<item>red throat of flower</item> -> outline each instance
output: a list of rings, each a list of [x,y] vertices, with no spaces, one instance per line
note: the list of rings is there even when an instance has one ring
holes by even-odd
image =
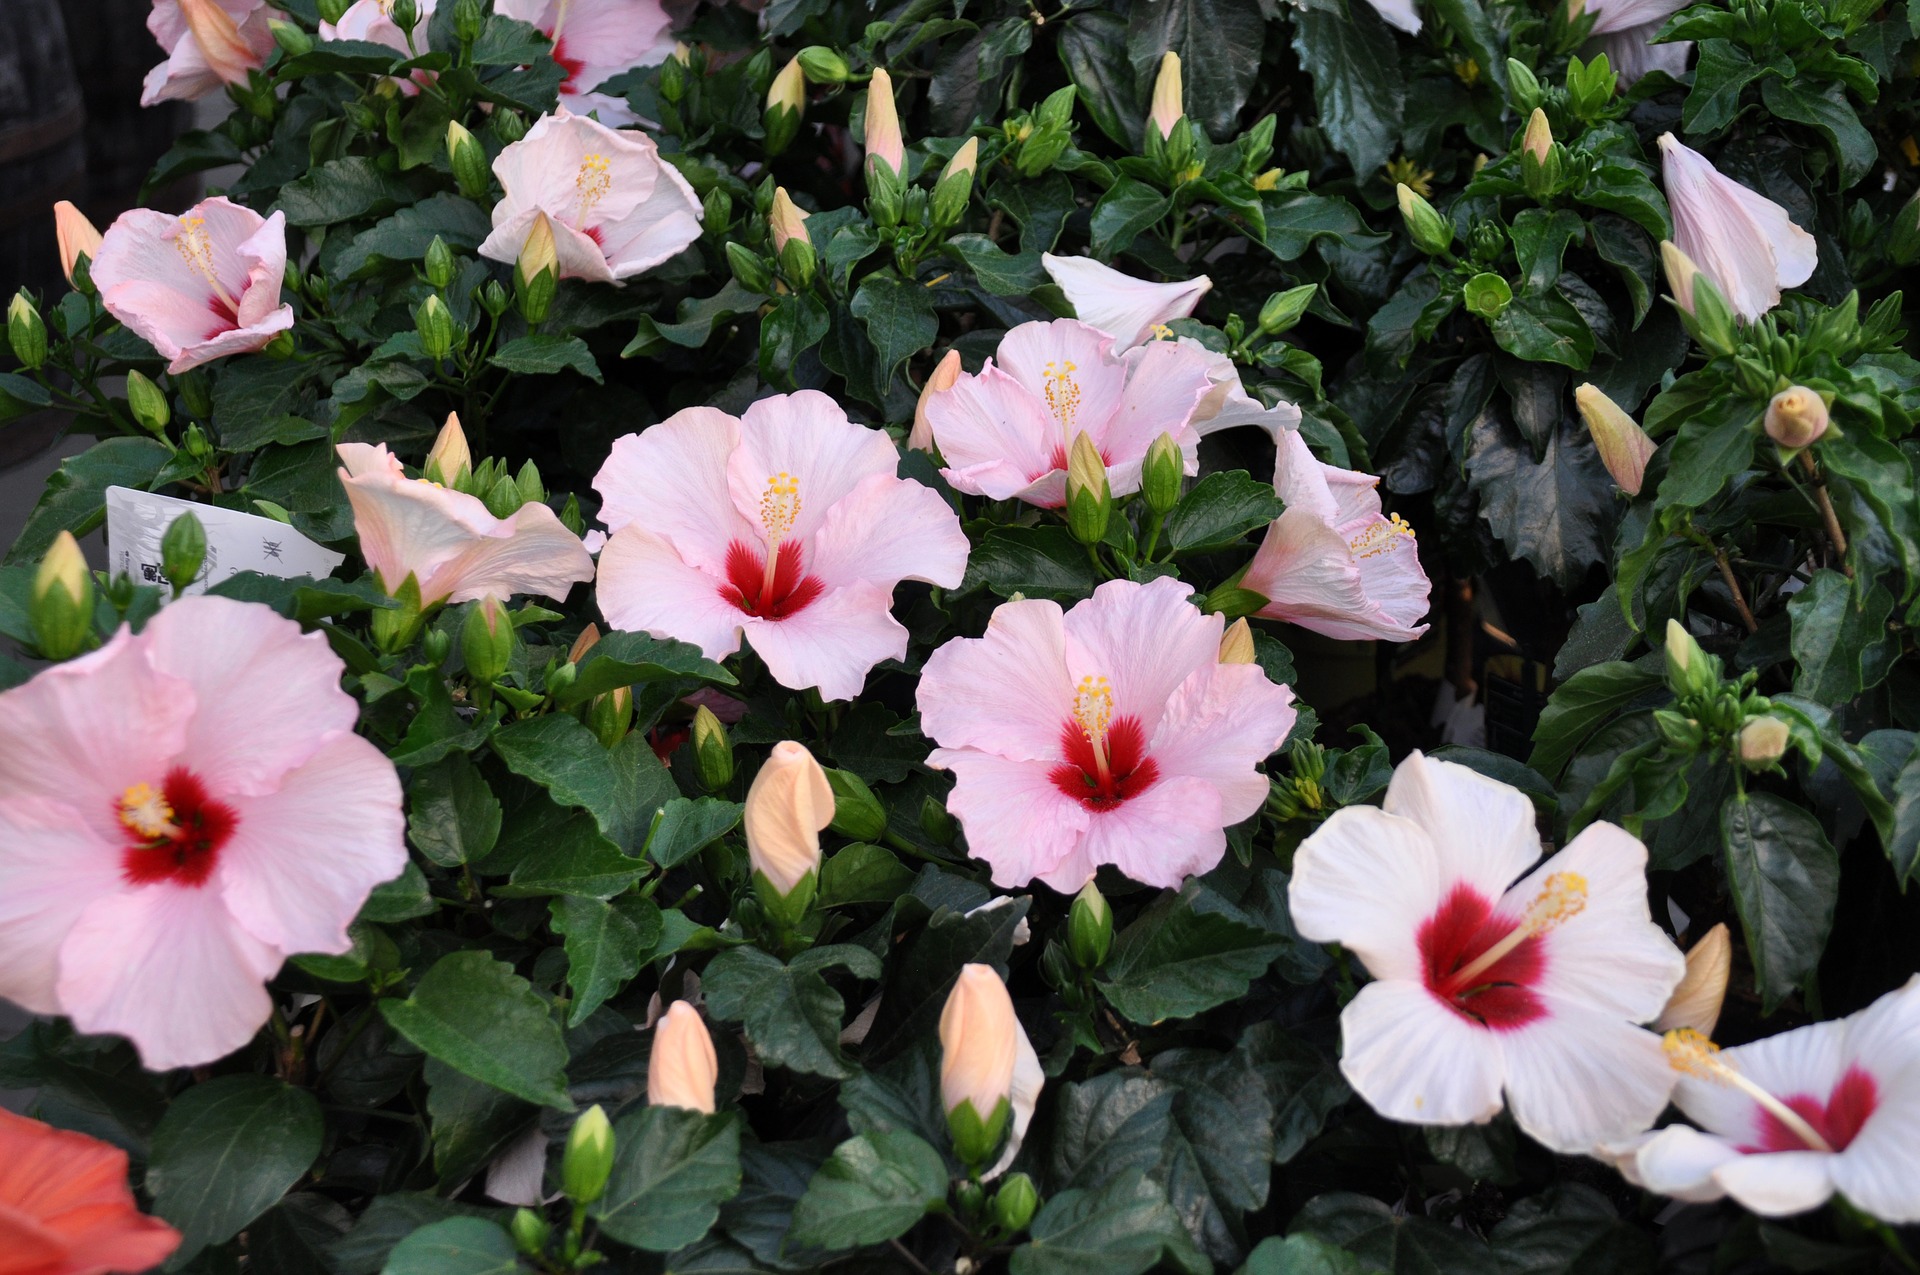
[[[1073,717],[1063,724],[1061,742],[1064,761],[1048,773],[1058,790],[1096,812],[1111,810],[1152,785],[1158,777],[1158,765],[1145,754],[1145,734],[1139,719],[1131,714],[1114,718],[1112,693],[1105,677],[1086,677],[1077,690]]]
[[[159,789],[143,782],[129,787],[115,803],[114,813],[126,839],[122,870],[124,879],[135,886],[164,883],[192,887],[203,886],[216,868],[220,852],[237,827],[238,815],[229,805],[210,798],[201,780],[190,771],[177,766],[168,771]]]
[[[784,619],[802,610],[819,596],[825,585],[816,577],[803,575],[801,544],[791,541],[780,544],[769,572],[766,554],[736,539],[730,544],[726,561],[727,584],[722,586],[721,593],[728,602],[749,615],[772,620]]]
[[[1497,1031],[1518,1028],[1544,1015],[1545,1010],[1533,990],[1545,969],[1544,954],[1537,934],[1510,941],[1517,928],[1511,918],[1496,914],[1492,902],[1468,885],[1458,884],[1420,928],[1417,937],[1426,986],[1433,996],[1465,1019]],[[1511,946],[1489,963],[1484,959],[1498,947],[1511,942]]]
[[[1785,1096],[1780,1101],[1807,1122],[1835,1152],[1844,1150],[1856,1137],[1877,1106],[1878,1094],[1876,1083],[1871,1075],[1855,1064],[1843,1073],[1824,1102],[1815,1096],[1805,1094]],[[1741,1147],[1746,1153],[1800,1151],[1808,1149],[1806,1141],[1775,1114],[1762,1108],[1758,1112],[1758,1145]]]

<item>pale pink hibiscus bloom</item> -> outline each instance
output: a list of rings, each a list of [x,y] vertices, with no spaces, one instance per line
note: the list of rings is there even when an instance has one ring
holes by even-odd
[[[1683,73],[1693,46],[1691,42],[1649,43],[1673,13],[1684,7],[1686,0],[1588,0],[1585,11],[1597,16],[1591,31],[1623,85],[1629,85],[1650,71],[1661,70],[1677,77]]]
[[[1161,432],[1170,434],[1181,449],[1186,474],[1198,473],[1196,412],[1213,388],[1205,360],[1175,342],[1155,341],[1118,355],[1111,336],[1087,323],[1062,319],[1022,324],[1009,331],[978,374],[962,373],[951,387],[925,403],[933,439],[948,465],[941,473],[956,490],[995,499],[1015,498],[1053,509],[1064,504],[1066,456],[1076,434],[1087,432],[1106,466],[1112,493],[1118,497],[1138,491],[1144,453]]]
[[[639,122],[624,99],[595,91],[602,83],[628,70],[662,63],[674,46],[670,17],[658,0],[495,0],[495,13],[532,24],[553,40],[553,56],[567,74],[560,88],[560,106],[582,114],[593,113],[605,123],[617,126]]]
[[[1281,517],[1270,526],[1240,586],[1267,599],[1257,613],[1340,639],[1406,641],[1420,637],[1428,627],[1418,621],[1427,613],[1430,583],[1420,564],[1413,530],[1397,516],[1382,516],[1377,477],[1324,464],[1315,458],[1297,431],[1277,432],[1275,487],[1286,508]]]
[[[956,776],[948,806],[965,831],[970,853],[991,865],[994,883],[1010,888],[1036,879],[1066,894],[1080,889],[1103,863],[1146,885],[1172,887],[1217,865],[1227,846],[1224,829],[1258,812],[1268,792],[1268,780],[1256,767],[1284,741],[1296,722],[1292,691],[1269,680],[1257,664],[1220,664],[1223,617],[1203,614],[1189,599],[1190,586],[1163,577],[1147,583],[1111,580],[1065,613],[1052,601],[1021,600],[996,607],[982,638],[950,640],[929,657],[917,692],[923,730],[937,745],[927,764]]]
[[[280,301],[286,256],[285,215],[277,211],[267,218],[222,197],[206,199],[180,216],[141,208],[122,214],[104,235],[90,272],[107,310],[169,360],[168,372],[178,374],[227,355],[259,350],[294,325],[294,310]]]
[[[1288,898],[1298,932],[1315,942],[1338,942],[1359,958],[1374,978],[1342,1012],[1342,1072],[1362,1098],[1389,1119],[1424,1125],[1459,1125],[1489,1121],[1507,1101],[1521,1129],[1552,1150],[1580,1154],[1643,1130],[1666,1104],[1674,1079],[1656,1035],[1636,1025],[1658,1016],[1685,971],[1684,957],[1648,915],[1645,846],[1617,826],[1596,822],[1543,864],[1532,804],[1522,792],[1458,765],[1415,754],[1395,769],[1382,809],[1358,805],[1337,811],[1296,853]]]
[[[1065,257],[1042,253],[1042,266],[1074,307],[1077,318],[1113,336],[1117,350],[1124,351],[1153,339],[1157,330],[1177,319],[1189,317],[1213,284],[1206,274],[1189,280],[1158,284],[1139,279],[1087,257]]]
[[[1422,20],[1418,12],[1416,0],[1369,0],[1371,7],[1389,24],[1409,34],[1417,35],[1422,27]]]
[[[1842,1020],[1817,1023],[1721,1051],[1694,1034],[1670,1033],[1668,1052],[1682,1074],[1672,1096],[1676,1107],[1699,1126],[1671,1125],[1643,1140],[1624,1170],[1650,1190],[1693,1202],[1730,1196],[1755,1213],[1778,1217],[1816,1208],[1836,1193],[1886,1223],[1909,1224],[1920,1221],[1920,980],[1913,981]]]
[[[98,651],[54,667],[0,697],[0,864],[0,995],[34,1012],[65,1014],[82,1032],[126,1035],[152,1070],[211,1063],[245,1044],[268,1018],[271,1004],[264,985],[292,953],[345,953],[350,924],[374,887],[406,866],[401,788],[394,767],[373,744],[353,733],[358,706],[339,686],[344,667],[325,639],[257,604],[199,595],[166,606],[137,637],[124,627]]]
[[[1816,238],[1795,224],[1783,207],[1720,173],[1705,157],[1666,133],[1657,140],[1663,155],[1663,182],[1673,217],[1676,245],[1719,289],[1736,313],[1751,323],[1779,304],[1782,289],[1806,283],[1817,266]]]
[[[148,107],[166,100],[194,100],[219,90],[223,84],[246,85],[250,71],[263,67],[275,44],[268,21],[283,16],[260,0],[154,0],[146,25],[167,56],[145,79],[141,104]]]
[[[563,600],[573,584],[593,579],[595,565],[580,537],[571,534],[548,505],[528,502],[506,519],[496,518],[479,498],[423,479],[408,479],[400,461],[381,444],[342,443],[335,449],[344,467],[338,471],[348,498],[362,555],[390,594],[400,589],[410,574],[419,584],[422,606],[531,593]]]
[[[492,166],[506,193],[492,213],[492,232],[479,249],[482,256],[509,263],[517,260],[537,219],[546,217],[552,230],[560,277],[617,283],[672,258],[699,237],[703,207],[688,183],[672,165],[662,161],[652,140],[636,132],[616,130],[562,108],[538,121],[522,139],[504,148]]]
[[[354,40],[384,45],[403,57],[422,55],[429,51],[427,41],[428,24],[435,10],[436,0],[416,0],[417,16],[410,46],[407,32],[403,31],[391,15],[392,0],[354,0],[335,24],[323,21],[318,26],[322,40]],[[411,96],[418,93],[421,85],[433,82],[435,73],[415,69],[410,78],[392,77],[403,95]]]
[[[828,701],[857,696],[874,664],[906,655],[909,633],[890,613],[894,587],[907,578],[953,588],[963,577],[969,544],[952,509],[930,488],[897,477],[898,451],[884,432],[852,423],[832,399],[814,390],[762,398],[737,418],[710,407],[687,408],[642,433],[619,438],[594,482],[611,535],[599,558],[599,605],[610,625],[694,643],[711,659],[737,653],[744,636],[781,686],[816,689]]]

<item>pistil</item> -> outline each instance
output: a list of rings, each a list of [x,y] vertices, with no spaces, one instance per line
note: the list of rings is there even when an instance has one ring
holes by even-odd
[[[1682,1027],[1666,1032],[1662,1045],[1673,1069],[1687,1075],[1730,1086],[1749,1097],[1795,1135],[1808,1149],[1831,1154],[1835,1149],[1802,1115],[1737,1070],[1721,1053],[1720,1047],[1695,1029]]]
[[[772,605],[780,550],[785,537],[796,523],[801,507],[801,496],[797,478],[784,471],[767,479],[767,489],[762,498],[760,513],[767,544],[760,600],[762,608]]]
[[[1099,782],[1103,789],[1111,785],[1112,777],[1109,747],[1109,734],[1113,716],[1113,698],[1109,682],[1105,677],[1090,675],[1081,679],[1075,695],[1074,716],[1091,748]]]
[[[238,309],[237,303],[219,281],[212,259],[212,248],[204,227],[204,217],[182,217],[174,241],[176,249],[187,263],[206,280],[220,301],[237,315]]]
[[[1586,879],[1576,873],[1562,872],[1548,876],[1540,893],[1529,906],[1521,921],[1510,932],[1468,964],[1451,975],[1451,982],[1458,986],[1471,986],[1474,978],[1492,968],[1527,940],[1549,931],[1584,909],[1588,891]]]
[[[1078,365],[1071,361],[1048,362],[1044,369],[1044,397],[1049,409],[1061,425],[1063,449],[1069,454],[1076,434],[1075,420],[1082,393],[1074,377]]]

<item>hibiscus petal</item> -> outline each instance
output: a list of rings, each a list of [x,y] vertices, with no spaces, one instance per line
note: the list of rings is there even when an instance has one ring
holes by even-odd
[[[1516,1120],[1526,1134],[1549,1148],[1567,1154],[1589,1154],[1601,1143],[1618,1142],[1646,1129],[1666,1106],[1676,1078],[1657,1035],[1629,1024],[1605,1009],[1542,995],[1547,1013],[1520,1026],[1495,1033],[1506,1060],[1506,1090]]]
[[[763,503],[775,478],[785,474],[797,485],[797,506],[783,534],[803,542],[817,531],[828,512],[871,475],[895,476],[900,459],[896,448],[885,433],[851,422],[836,401],[817,391],[805,390],[755,401],[741,417],[739,444],[727,461],[727,481],[734,507],[744,521],[757,528],[764,528]]]
[[[915,579],[951,589],[962,582],[970,545],[951,507],[931,488],[887,474],[868,475],[828,511],[805,553],[805,569],[830,586],[865,580],[889,589],[902,580]]]
[[[1830,1199],[1836,1187],[1829,1169],[1835,1157],[1815,1150],[1739,1156],[1714,1170],[1715,1181],[1734,1199],[1755,1213],[1770,1217],[1788,1216],[1812,1210]]]
[[[1081,856],[1073,880],[1048,879],[1072,860],[1091,817],[1084,805],[1065,796],[1051,781],[1048,765],[1011,760],[972,749],[937,748],[927,759],[931,769],[952,771],[957,781],[946,806],[965,832],[970,856],[990,864],[994,884],[1010,889],[1040,878],[1065,893],[1078,889],[1094,872]]]
[[[1812,1094],[1824,1102],[1848,1066],[1847,1024],[1841,1020],[1811,1024],[1722,1051],[1722,1058],[1763,1089],[1779,1097]],[[1689,1118],[1711,1132],[1744,1144],[1759,1144],[1769,1123],[1757,1103],[1736,1088],[1708,1079],[1686,1077],[1676,1088],[1673,1101]]]
[[[1071,319],[1023,323],[1006,332],[994,354],[995,365],[1017,382],[1047,411],[1048,449],[1070,447],[1073,435],[1084,430],[1099,438],[1120,407],[1126,384],[1126,369],[1115,353],[1113,338],[1093,326]]]
[[[1270,787],[1268,777],[1255,769],[1291,734],[1297,716],[1292,689],[1272,683],[1257,665],[1215,665],[1198,668],[1174,693],[1148,750],[1164,776],[1194,776],[1205,780],[1220,793],[1223,823],[1232,825],[1250,817],[1262,807]]]
[[[883,660],[905,658],[909,634],[891,615],[891,591],[862,581],[840,587],[828,589],[799,611],[777,621],[747,616],[744,626],[746,639],[780,684],[793,690],[817,688],[824,701],[849,700],[861,694],[872,667]]]
[[[728,459],[740,443],[740,421],[710,406],[684,409],[643,432],[618,438],[592,484],[602,498],[601,520],[613,532],[634,522],[671,542],[687,562],[718,575],[723,575],[728,546],[735,540],[751,540],[756,527],[734,508],[727,482]]]
[[[1741,1154],[1731,1143],[1684,1125],[1674,1125],[1658,1132],[1640,1146],[1635,1156],[1634,1175],[1648,1190],[1687,1202],[1706,1202],[1723,1198],[1725,1192],[1715,1177],[1716,1170],[1739,1159]]]
[[[1416,1125],[1457,1125],[1485,1123],[1502,1109],[1503,1056],[1493,1034],[1446,1008],[1418,984],[1394,980],[1366,985],[1341,1013],[1342,1044],[1341,1071],[1356,1092],[1384,1117]]]
[[[1444,886],[1464,881],[1488,897],[1497,897],[1541,855],[1532,802],[1521,792],[1461,765],[1427,757],[1416,751],[1395,769],[1383,805],[1385,812],[1412,820],[1427,832],[1437,850]]]
[[[950,389],[927,400],[927,414],[936,444],[948,467],[941,472],[958,491],[1006,500],[1053,468],[1052,455],[1060,444],[1058,426],[1046,412],[1042,400],[991,361],[976,375],[961,375]]]
[[[1220,791],[1204,779],[1173,775],[1163,778],[1109,810],[1092,813],[1082,847],[1092,865],[1112,864],[1130,879],[1152,886],[1179,888],[1189,876],[1202,874],[1217,866],[1227,849]]]
[[[1374,978],[1417,981],[1423,977],[1423,964],[1416,938],[1420,926],[1440,907],[1443,888],[1440,858],[1429,835],[1418,823],[1366,806],[1350,806],[1336,812],[1301,844],[1295,855],[1289,894],[1290,915],[1302,936],[1316,942],[1339,942],[1358,956]]]
[[[1191,315],[1203,296],[1213,287],[1208,275],[1162,284],[1136,278],[1085,256],[1065,257],[1042,253],[1042,265],[1073,306],[1078,319],[1112,336],[1118,350],[1127,350],[1151,339],[1154,328]]]
[[[1146,738],[1155,738],[1170,697],[1195,669],[1216,664],[1224,622],[1222,616],[1204,614],[1190,602],[1192,587],[1174,578],[1163,577],[1141,584],[1128,581],[1105,582],[1065,614],[1067,674],[1074,686],[1087,677],[1106,678],[1111,688],[1114,717],[1136,717]]]
[[[721,580],[685,562],[673,544],[634,523],[615,530],[600,554],[596,592],[601,613],[613,627],[697,644],[708,658],[718,660],[738,652],[745,613],[721,596]]]
[[[1073,706],[1065,652],[1065,632],[1060,607],[1049,600],[1025,600],[1003,604],[992,612],[982,638],[949,640],[928,657],[918,686],[917,701],[924,733],[946,749],[979,748],[1004,757],[1052,764],[1060,758],[1062,730],[1070,720]]]
[[[96,900],[124,889],[119,846],[107,841],[71,807],[35,796],[0,800],[0,907],[0,996],[38,1014],[60,1013],[56,992],[59,948],[84,909]]]

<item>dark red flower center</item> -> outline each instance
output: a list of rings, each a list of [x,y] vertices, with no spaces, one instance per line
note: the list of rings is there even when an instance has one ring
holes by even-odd
[[[123,852],[123,877],[132,885],[167,883],[198,887],[208,880],[217,865],[219,854],[237,827],[238,815],[229,805],[210,798],[201,780],[189,770],[178,766],[169,770],[159,788],[143,783],[130,786],[115,803],[114,814],[128,843]]]
[[[1877,1106],[1878,1095],[1876,1082],[1870,1074],[1855,1065],[1849,1067],[1834,1086],[1825,1102],[1811,1095],[1804,1094],[1782,1097],[1781,1103],[1806,1121],[1835,1152],[1844,1150],[1856,1137]],[[1740,1148],[1747,1153],[1809,1150],[1807,1142],[1775,1114],[1762,1108],[1758,1112],[1759,1144]]]
[[[1467,1020],[1497,1030],[1512,1030],[1543,1016],[1546,1011],[1533,990],[1544,972],[1545,960],[1539,936],[1527,937],[1484,969],[1472,969],[1477,960],[1511,935],[1519,922],[1495,913],[1492,902],[1468,885],[1460,884],[1444,899],[1437,911],[1421,925],[1417,937],[1426,987],[1439,1000]]]
[[[568,42],[563,39],[556,39],[551,50],[551,55],[554,60],[564,71],[562,86],[578,91],[574,81],[584,68],[586,60],[573,56],[569,50]]]
[[[726,562],[727,583],[719,591],[728,602],[749,615],[774,620],[787,618],[804,609],[824,591],[824,584],[820,579],[803,573],[801,544],[796,541],[784,541],[778,546],[773,570],[769,575],[765,552],[740,540],[734,540],[729,546]]]
[[[1152,758],[1145,756],[1144,732],[1138,718],[1129,715],[1116,718],[1104,731],[1104,739],[1090,732],[1075,718],[1064,723],[1060,740],[1064,761],[1050,770],[1049,778],[1060,791],[1096,812],[1114,809],[1130,797],[1147,789],[1158,779],[1158,767]]]

